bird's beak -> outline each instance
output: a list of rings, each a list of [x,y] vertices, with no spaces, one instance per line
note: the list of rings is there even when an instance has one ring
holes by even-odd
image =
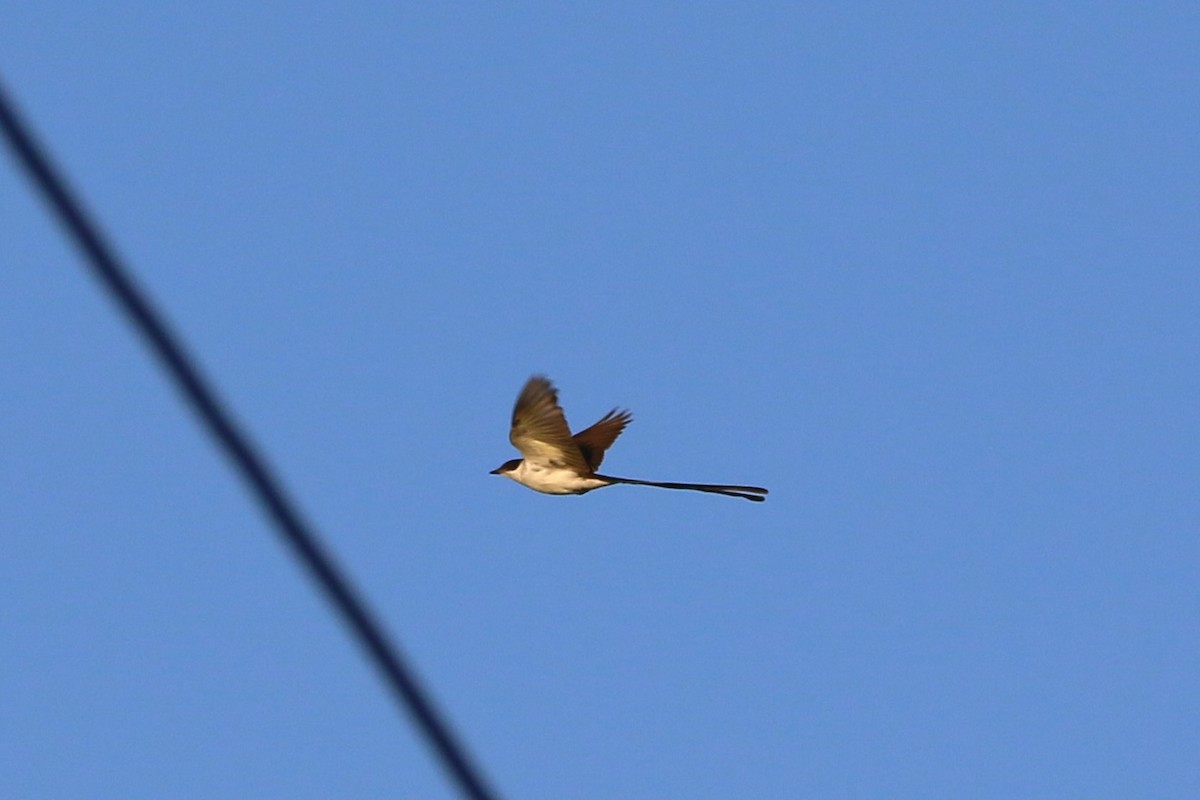
[[[496,475],[502,474],[500,468],[497,468],[490,471],[489,474]]]

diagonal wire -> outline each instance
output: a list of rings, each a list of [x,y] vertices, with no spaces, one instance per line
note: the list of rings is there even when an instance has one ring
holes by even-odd
[[[0,85],[0,125],[15,155],[85,255],[92,268],[163,365],[211,436],[216,439],[288,544],[295,551],[382,674],[391,691],[409,713],[464,796],[477,800],[493,800],[494,795],[400,654],[398,648],[391,644],[348,580],[341,573],[273,475],[266,462],[234,424],[232,417],[186,354],[178,338],[170,332],[164,320],[138,288],[51,163]]]

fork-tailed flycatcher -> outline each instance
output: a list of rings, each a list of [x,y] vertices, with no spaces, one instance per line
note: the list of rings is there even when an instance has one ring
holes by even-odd
[[[572,436],[563,412],[557,401],[557,391],[547,378],[535,375],[526,383],[515,404],[512,416],[510,441],[525,457],[508,461],[490,473],[507,477],[531,489],[548,494],[583,494],[595,489],[616,484],[627,484],[699,491],[743,498],[753,501],[763,501],[768,489],[751,486],[658,482],[606,476],[597,473],[605,452],[632,419],[631,412],[612,410],[592,426]]]

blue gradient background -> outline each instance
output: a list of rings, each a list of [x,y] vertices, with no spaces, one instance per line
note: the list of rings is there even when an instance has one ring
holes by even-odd
[[[1194,4],[412,4],[111,4],[0,2],[0,70],[36,128],[404,648],[506,798],[1194,798],[1200,795],[1200,363],[1200,12]],[[320,599],[7,159],[0,173],[0,443],[0,587],[0,797],[454,797],[451,789]],[[540,496],[486,473],[514,454],[505,439],[511,400],[531,372],[551,374],[577,428],[619,404],[637,417],[604,464],[614,474],[654,479],[761,483],[773,489],[767,504],[622,486],[569,499]]]

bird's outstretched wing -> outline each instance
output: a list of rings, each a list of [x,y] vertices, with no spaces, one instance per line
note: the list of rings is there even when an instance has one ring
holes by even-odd
[[[569,468],[581,475],[589,475],[591,471],[578,445],[571,435],[562,410],[557,401],[557,391],[545,376],[535,375],[529,379],[518,397],[513,410],[510,440],[528,462]]]
[[[592,472],[600,468],[605,452],[632,420],[630,411],[613,409],[597,422],[588,428],[574,435],[574,440]]]

